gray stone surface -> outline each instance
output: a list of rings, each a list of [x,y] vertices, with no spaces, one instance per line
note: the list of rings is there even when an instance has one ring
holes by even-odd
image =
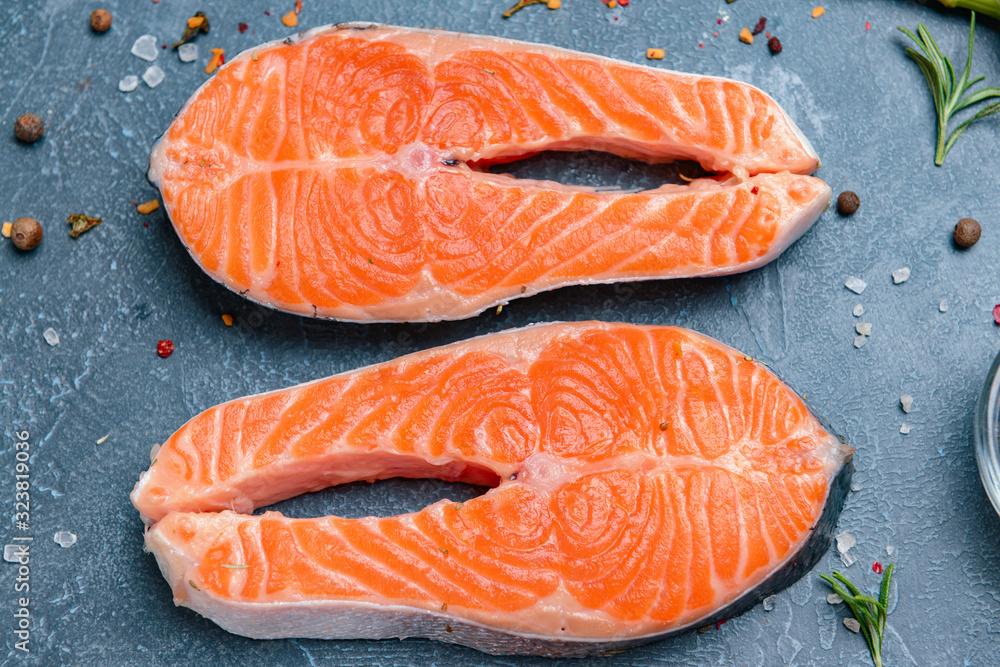
[[[652,66],[733,77],[761,86],[783,104],[823,157],[821,176],[835,188],[858,191],[862,209],[849,219],[828,211],[807,235],[769,267],[737,277],[567,289],[527,299],[468,321],[430,325],[366,326],[316,322],[259,309],[213,283],[191,261],[161,213],[139,217],[131,203],[156,196],[144,178],[150,144],[201,82],[211,46],[231,53],[291,32],[278,21],[292,1],[107,0],[115,26],[98,36],[87,25],[91,2],[0,0],[0,166],[0,219],[33,216],[45,224],[45,241],[29,255],[0,242],[0,542],[30,534],[31,653],[25,659],[13,646],[16,565],[0,563],[0,630],[5,664],[70,665],[384,665],[551,664],[536,658],[491,658],[468,649],[423,641],[253,641],[228,634],[186,609],[176,608],[152,557],[142,552],[142,526],[127,497],[153,446],[202,409],[234,397],[286,386],[470,336],[540,321],[591,318],[689,326],[765,360],[858,449],[856,484],[840,522],[859,539],[849,575],[866,588],[877,585],[871,561],[898,563],[884,654],[889,665],[997,665],[1000,601],[1000,523],[979,484],[970,440],[973,405],[1000,338],[989,311],[1000,298],[1000,176],[997,120],[974,125],[941,168],[934,168],[932,101],[894,26],[926,22],[944,51],[963,64],[967,16],[899,0],[836,1],[819,20],[809,18],[810,5],[772,0],[682,3],[642,0],[612,12],[595,0],[567,0],[559,12],[533,6],[504,22],[504,1],[305,1],[300,27],[355,19],[437,27],[541,41],[643,63],[646,47],[664,47],[668,57]],[[864,641],[843,627],[844,608],[826,603],[827,587],[812,573],[776,598],[773,612],[760,607],[714,630],[579,664],[867,665]],[[429,481],[351,485],[282,504],[288,513],[358,516],[413,510],[441,497],[469,498],[477,489]],[[199,38],[201,59],[189,65],[167,50],[156,60],[167,76],[162,86],[120,93],[118,81],[149,66],[128,52],[143,33],[176,40],[185,19],[199,9],[209,14],[213,32]],[[600,185],[644,186],[671,173],[591,156],[562,160],[542,157],[511,172]],[[31,432],[30,530],[13,528],[15,431]],[[979,28],[974,70],[998,84],[999,25],[984,20]],[[9,131],[17,114],[36,111],[49,123],[45,139],[35,146],[18,145]],[[779,57],[736,40],[740,27],[752,27],[761,14],[785,47]],[[968,215],[982,221],[980,244],[961,253],[949,241],[953,223]],[[104,217],[103,225],[73,241],[64,220],[76,211]],[[853,308],[860,301],[874,330],[865,348],[855,349]],[[901,394],[914,396],[909,435],[901,435]],[[178,350],[166,361],[154,353],[158,339],[173,338]],[[869,283],[860,298],[843,287],[850,275]],[[890,272],[904,265],[913,269],[909,281],[893,286]],[[59,530],[77,534],[77,543],[64,548],[53,540]],[[831,551],[816,571],[842,567]],[[41,336],[51,326],[62,341],[52,348]],[[219,318],[232,312],[238,325],[227,329]]]

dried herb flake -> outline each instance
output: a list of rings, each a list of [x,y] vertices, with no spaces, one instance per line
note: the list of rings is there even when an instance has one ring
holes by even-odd
[[[92,217],[82,214],[71,214],[67,219],[67,223],[71,225],[71,229],[70,234],[72,238],[76,238],[93,228],[101,224],[102,218]]]
[[[502,14],[502,18],[510,18],[515,13],[528,6],[538,4],[547,3],[547,0],[519,0],[516,5],[515,5]]]
[[[184,32],[180,40],[171,46],[176,49],[181,45],[193,41],[198,34],[203,33],[207,34],[210,30],[210,24],[205,14],[199,11],[187,20]]]

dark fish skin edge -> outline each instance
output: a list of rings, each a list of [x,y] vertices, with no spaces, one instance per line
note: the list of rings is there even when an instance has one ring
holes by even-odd
[[[494,655],[534,655],[552,658],[582,658],[609,655],[652,642],[669,639],[743,614],[764,599],[789,587],[808,573],[819,561],[831,545],[839,516],[848,495],[854,470],[853,456],[849,456],[832,481],[826,504],[807,541],[782,567],[760,584],[715,613],[686,626],[662,634],[617,641],[598,641],[562,640],[513,634],[463,622],[457,619],[421,619],[409,636],[429,639],[466,646]]]

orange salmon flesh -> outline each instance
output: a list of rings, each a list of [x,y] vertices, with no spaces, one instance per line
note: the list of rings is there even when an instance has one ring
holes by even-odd
[[[655,639],[739,612],[803,575],[827,548],[849,483],[852,449],[826,431],[802,401],[765,366],[703,335],[679,328],[590,322],[538,325],[460,342],[314,382],[221,404],[193,418],[163,444],[131,496],[150,528],[144,538],[180,604],[190,607],[232,632],[252,637],[372,638],[422,636],[465,644],[488,652],[587,655]],[[335,484],[394,477],[434,477],[494,487],[464,504],[443,500],[412,514],[380,518],[290,518],[276,512],[248,516],[254,509]]]
[[[198,264],[218,282],[258,303],[299,315],[354,321],[430,321],[465,318],[509,300],[566,285],[727,274],[749,270],[772,260],[807,230],[829,204],[831,188],[809,175],[820,165],[813,149],[784,111],[760,89],[731,80],[666,71],[551,47],[482,36],[374,25],[349,24],[317,29],[245,52],[224,66],[190,99],[152,151],[149,175],[181,240]],[[720,176],[638,192],[607,192],[488,173],[486,167],[544,151],[598,150],[650,162],[691,159]]]

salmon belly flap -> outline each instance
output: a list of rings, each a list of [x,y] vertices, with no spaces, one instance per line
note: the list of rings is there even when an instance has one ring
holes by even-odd
[[[666,636],[743,610],[803,575],[828,547],[851,473],[851,449],[825,430],[797,396],[761,364],[707,337],[680,328],[591,323],[540,325],[481,337],[291,388],[225,403],[197,415],[162,445],[131,497],[150,527],[144,540],[173,589],[175,599],[232,632],[254,637],[374,638],[420,636],[460,643],[493,653],[532,653],[557,656],[589,655]],[[276,512],[248,514],[273,502],[345,482],[398,476],[463,480],[495,487],[463,504],[444,500],[411,514],[388,517],[295,519]]]
[[[353,321],[429,321],[464,318],[510,299],[570,284],[727,274],[747,270],[772,260],[809,228],[830,202],[830,187],[810,175],[820,164],[809,143],[775,101],[752,86],[724,79],[659,70],[546,46],[442,31],[350,24],[312,30],[287,41],[254,48],[229,62],[191,98],[152,151],[149,174],[185,247],[210,276],[256,302],[296,314]],[[603,192],[485,172],[486,166],[547,150],[599,150],[651,162],[692,159],[719,176],[638,192]]]

